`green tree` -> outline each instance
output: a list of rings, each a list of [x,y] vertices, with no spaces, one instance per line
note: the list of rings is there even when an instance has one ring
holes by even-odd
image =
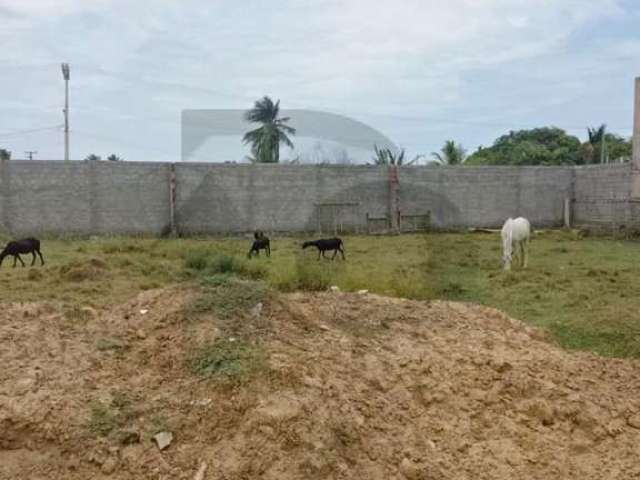
[[[469,157],[465,163],[467,165],[571,165],[579,163],[580,140],[576,137],[567,134],[564,130],[554,127],[545,127],[527,130],[512,131],[498,138],[491,147],[485,148],[481,147]]]
[[[598,152],[599,163],[605,163],[606,156],[607,146],[606,124],[602,124],[599,128],[588,128],[588,142],[593,148],[593,154],[590,163],[594,163],[595,153]]]
[[[121,161],[124,160],[120,157],[114,154],[112,154],[107,157],[108,162],[109,161]]]
[[[282,143],[293,149],[293,144],[287,135],[295,135],[296,130],[286,124],[290,119],[287,117],[279,118],[279,100],[274,103],[267,95],[260,100],[256,101],[253,108],[249,110],[245,113],[245,120],[252,123],[259,123],[261,126],[246,133],[243,138],[243,143],[251,145],[252,156],[248,158],[255,163],[278,163],[280,155],[280,144]]]
[[[11,159],[11,152],[5,149],[0,149],[0,161],[6,161]]]
[[[466,161],[466,151],[461,144],[456,144],[454,140],[447,140],[441,149],[440,153],[436,152],[432,152],[432,156],[436,159],[436,163],[442,165],[460,165]]]
[[[406,166],[415,164],[421,157],[421,155],[415,156],[412,160],[405,162],[405,150],[401,149],[399,152],[395,153],[389,148],[379,148],[374,144],[374,156],[372,159],[375,165],[394,165],[399,166],[406,165]]]
[[[88,161],[100,161],[101,159],[101,157],[93,153],[89,155],[83,160]]]
[[[605,134],[605,140],[607,148],[608,158],[609,162],[630,161],[632,154],[632,143],[631,139],[626,139],[618,135],[610,133]]]

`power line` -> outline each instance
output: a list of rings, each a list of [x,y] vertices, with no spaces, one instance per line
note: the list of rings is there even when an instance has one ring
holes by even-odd
[[[63,125],[57,125],[55,126],[35,128],[33,129],[17,130],[9,132],[0,133],[0,137],[3,138],[18,136],[20,136],[28,134],[42,131],[57,130],[63,127]]]
[[[39,153],[36,151],[25,151],[26,158],[27,156],[29,160],[33,160],[33,155]]]

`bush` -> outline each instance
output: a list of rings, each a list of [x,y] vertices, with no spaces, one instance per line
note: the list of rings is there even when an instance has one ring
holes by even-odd
[[[197,250],[188,252],[185,261],[185,265],[187,269],[209,276],[213,276],[221,274],[226,275],[236,275],[243,278],[258,279],[264,278],[267,272],[265,266],[255,263],[251,263],[243,259],[222,253],[216,253],[205,250]]]
[[[203,281],[210,285],[197,297],[188,310],[194,313],[204,313],[212,311],[221,319],[227,319],[237,315],[248,311],[259,303],[264,301],[268,292],[266,286],[260,282],[245,281],[219,275],[210,277]]]
[[[260,348],[245,341],[230,338],[228,339],[218,339],[214,343],[203,346],[197,351],[190,361],[190,366],[193,372],[204,377],[222,377],[239,379],[266,368],[266,357]]]

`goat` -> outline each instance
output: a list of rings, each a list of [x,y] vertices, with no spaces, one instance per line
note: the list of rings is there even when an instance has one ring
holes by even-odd
[[[265,249],[267,257],[270,257],[270,241],[268,237],[266,237],[262,231],[254,231],[254,241],[250,250],[248,253],[248,258],[251,258],[253,253],[259,256],[260,249]]]
[[[325,252],[333,250],[334,252],[332,259],[333,260],[336,256],[339,251],[342,256],[343,260],[346,260],[343,247],[343,241],[339,238],[332,238],[328,239],[321,239],[313,241],[307,241],[303,243],[302,248],[303,249],[310,247],[316,247],[318,250],[318,261],[320,258],[320,256],[326,259]]]
[[[32,267],[36,261],[36,252],[39,256],[41,261],[41,265],[44,265],[44,260],[40,250],[40,240],[33,238],[27,238],[15,241],[10,241],[0,253],[0,267],[5,257],[10,255],[14,257],[14,262],[13,267],[16,268],[16,262],[18,259],[24,268],[25,264],[19,254],[26,254],[30,253],[34,256],[31,265]]]
[[[528,244],[531,232],[531,227],[529,221],[521,216],[515,219],[508,218],[503,226],[501,233],[503,246],[503,268],[510,271],[513,254],[517,254],[520,249],[520,261],[523,268],[527,268],[528,258]],[[515,252],[512,250],[515,244]]]

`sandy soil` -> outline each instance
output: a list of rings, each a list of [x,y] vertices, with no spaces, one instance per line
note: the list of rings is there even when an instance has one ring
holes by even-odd
[[[547,341],[542,333],[489,308],[444,302],[424,303],[366,295],[334,293],[293,294],[270,300],[262,310],[235,319],[244,334],[250,333],[268,354],[268,371],[240,384],[203,379],[190,372],[188,360],[198,346],[228,333],[229,319],[224,324],[211,315],[191,316],[184,313],[192,293],[177,288],[145,292],[131,302],[106,312],[85,308],[70,314],[57,304],[18,304],[5,307],[0,316],[0,479],[348,479],[625,479],[640,478],[640,384],[639,363],[564,352]],[[95,405],[107,405],[119,412],[114,429],[102,436],[91,427]],[[150,439],[160,429],[174,434],[173,444],[161,452]]]

